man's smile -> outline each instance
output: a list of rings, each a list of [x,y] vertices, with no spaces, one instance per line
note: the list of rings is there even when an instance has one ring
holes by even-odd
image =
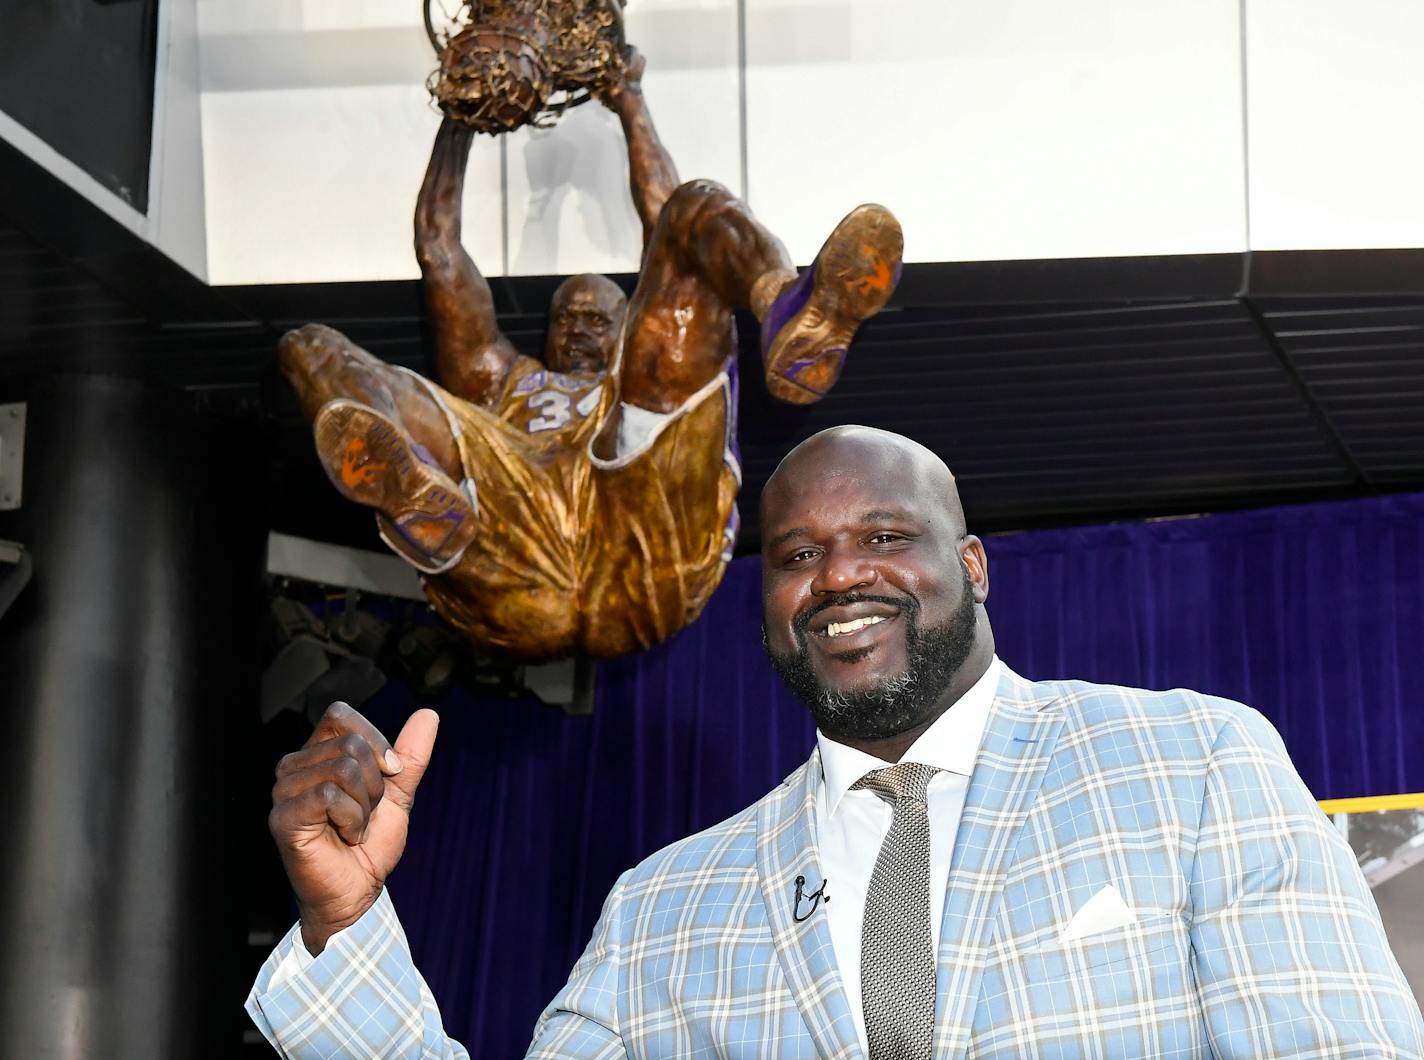
[[[832,622],[822,630],[812,632],[809,639],[819,654],[828,657],[831,661],[845,665],[853,665],[873,654],[892,634],[893,628],[897,627],[899,614],[887,616],[869,616],[842,622]]]
[[[824,635],[828,637],[836,637],[849,635],[866,626],[880,623],[886,619],[879,616],[870,616],[868,617],[854,619],[843,623],[833,622],[825,630]]]
[[[808,634],[807,639],[819,653],[843,662],[859,661],[886,639],[897,624],[902,612],[897,604],[885,598],[859,598],[822,606],[797,622]]]

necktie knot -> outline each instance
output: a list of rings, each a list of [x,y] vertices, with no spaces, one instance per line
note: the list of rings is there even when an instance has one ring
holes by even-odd
[[[870,771],[852,785],[852,790],[864,789],[871,791],[883,800],[893,805],[906,798],[922,803],[926,802],[926,793],[929,782],[940,770],[932,766],[915,762],[902,762],[892,766]]]

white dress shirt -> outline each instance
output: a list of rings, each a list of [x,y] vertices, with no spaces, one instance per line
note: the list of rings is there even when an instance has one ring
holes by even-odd
[[[816,732],[823,773],[816,799],[815,824],[821,871],[830,900],[823,905],[832,939],[834,952],[863,1049],[868,1049],[862,1004],[860,960],[862,923],[867,892],[879,851],[894,818],[891,806],[869,790],[849,790],[866,773],[889,764]],[[995,656],[984,675],[913,743],[901,760],[940,768],[926,789],[931,836],[930,903],[932,940],[938,948],[950,859],[974,763],[1003,666]]]

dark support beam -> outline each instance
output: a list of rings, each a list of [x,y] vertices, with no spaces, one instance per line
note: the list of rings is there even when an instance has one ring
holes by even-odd
[[[233,1012],[241,991],[241,862],[231,815],[244,736],[253,724],[263,513],[245,514],[230,501],[250,489],[249,473],[191,413],[185,397],[147,381],[72,375],[36,381],[30,392],[24,508],[0,521],[0,535],[22,541],[34,558],[34,579],[0,623],[0,712],[6,744],[6,864],[0,882],[0,1057],[184,1057],[224,1055],[238,1033]]]

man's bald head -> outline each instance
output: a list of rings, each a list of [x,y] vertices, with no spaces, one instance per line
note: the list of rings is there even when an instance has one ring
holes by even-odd
[[[988,590],[987,563],[980,541],[968,533],[953,476],[936,454],[908,438],[868,427],[848,426],[822,431],[795,448],[777,468],[762,494],[763,616],[767,650],[778,673],[811,710],[823,734],[894,762],[913,740],[985,672],[993,655],[993,638],[983,606]]]
[[[929,448],[907,437],[877,428],[858,425],[843,425],[823,430],[801,442],[784,457],[768,481],[762,495],[762,516],[765,521],[768,500],[774,503],[794,484],[808,480],[847,475],[878,477],[888,472],[899,478],[923,500],[940,502],[956,536],[963,536],[967,531],[963,510],[953,474],[943,460]]]

